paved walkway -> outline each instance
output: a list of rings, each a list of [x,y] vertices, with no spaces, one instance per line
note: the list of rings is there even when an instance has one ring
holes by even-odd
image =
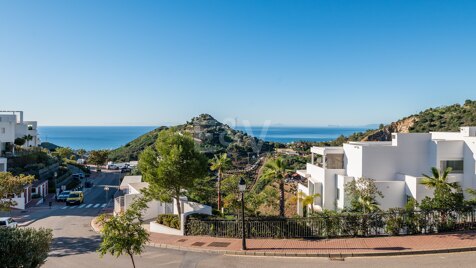
[[[441,234],[391,237],[355,238],[311,240],[305,239],[247,239],[247,252],[241,250],[241,239],[216,238],[212,237],[188,236],[178,236],[153,233],[150,234],[150,244],[157,247],[187,250],[217,252],[231,254],[261,255],[278,256],[299,256],[332,257],[371,256],[417,254],[470,251],[476,251],[476,232],[467,232],[463,233]]]
[[[154,233],[150,233],[150,246],[191,251],[210,252],[225,254],[269,256],[320,257],[346,257],[369,256],[383,256],[440,253],[471,251],[476,251],[476,231],[441,234],[385,237],[353,238],[329,239],[247,239],[247,251],[241,250],[242,240],[234,238],[219,238],[203,236],[180,236]],[[93,219],[91,226],[97,232],[99,228]]]

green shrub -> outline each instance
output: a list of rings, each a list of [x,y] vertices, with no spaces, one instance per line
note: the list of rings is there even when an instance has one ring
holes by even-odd
[[[164,225],[168,227],[180,230],[180,220],[178,216],[179,215],[171,214],[162,214],[157,217],[157,223]]]
[[[386,216],[386,224],[385,228],[386,232],[392,235],[399,235],[405,223],[404,217],[401,215],[406,212],[402,209],[398,208],[390,208],[387,213]]]
[[[0,228],[0,263],[1,267],[40,267],[47,259],[52,239],[52,230],[41,228],[37,230],[32,228]]]

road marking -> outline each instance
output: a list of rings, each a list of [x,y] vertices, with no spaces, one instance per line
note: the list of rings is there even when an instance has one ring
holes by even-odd
[[[72,209],[76,208],[78,206],[74,205],[76,206],[69,207]]]
[[[90,208],[93,204],[89,204],[85,207],[87,208]]]
[[[94,208],[96,208],[100,206],[102,204],[98,204],[94,205]]]
[[[101,205],[102,208],[106,207],[107,204],[105,203]]]
[[[80,205],[78,208],[82,208],[87,205],[85,204]]]
[[[68,207],[69,206],[65,206],[60,209],[67,209]]]

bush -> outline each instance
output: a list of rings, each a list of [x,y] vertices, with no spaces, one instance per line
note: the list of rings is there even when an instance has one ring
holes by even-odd
[[[171,214],[162,214],[160,215],[159,215],[156,222],[160,224],[164,225],[168,227],[180,230],[180,220],[178,216],[179,215]]]
[[[0,253],[1,267],[40,267],[46,260],[49,251],[52,238],[52,230],[41,228],[37,230],[32,228],[0,228]]]
[[[402,209],[398,208],[391,208],[388,210],[388,214],[386,214],[386,224],[385,228],[386,232],[392,235],[399,235],[401,231],[405,224],[405,220],[403,216],[401,215],[405,213],[406,212]]]

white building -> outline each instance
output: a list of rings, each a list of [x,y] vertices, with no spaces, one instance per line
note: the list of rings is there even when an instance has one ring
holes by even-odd
[[[11,208],[20,209],[25,209],[28,203],[32,201],[32,189],[34,189],[38,191],[37,193],[39,194],[43,193],[47,194],[48,186],[47,181],[39,182],[37,181],[32,184],[26,185],[24,188],[22,193],[18,195],[13,195],[11,199],[12,199],[12,201],[16,202],[16,205]],[[7,172],[7,159],[5,158],[0,158],[0,172]]]
[[[17,138],[31,137],[31,140],[27,140],[23,146],[24,147],[35,147],[39,145],[40,141],[37,129],[37,121],[24,121],[23,116],[23,111],[0,111],[0,156],[12,151],[15,140]]]
[[[137,197],[138,198],[142,196],[141,190],[148,187],[148,183],[142,181],[142,176],[125,176],[119,188],[122,191],[123,195],[115,198],[114,211],[115,214],[122,212],[128,209]],[[160,214],[178,214],[177,203],[174,198],[172,203],[161,202],[157,200],[153,200],[147,203],[148,207],[143,214],[143,218],[147,220],[156,218]],[[186,197],[182,197],[180,201],[182,213],[185,215],[193,213],[211,214],[212,210],[210,206],[203,205],[195,202],[188,201]]]
[[[404,206],[410,196],[420,202],[424,197],[433,195],[432,191],[420,184],[423,174],[431,174],[431,168],[436,167],[443,171],[446,167],[452,167],[453,171],[449,176],[449,181],[458,182],[463,189],[476,188],[476,127],[462,127],[459,132],[405,133],[398,133],[392,134],[392,142],[349,142],[340,147],[311,147],[312,161],[306,165],[306,170],[298,170],[297,173],[309,179],[307,185],[298,184],[298,190],[305,195],[319,193],[320,197],[315,197],[313,206],[315,210],[326,209],[334,210],[344,208],[350,200],[346,197],[344,188],[346,183],[361,177],[374,179],[377,186],[385,197],[377,199],[382,209]],[[302,204],[298,203],[298,213],[302,216]]]

